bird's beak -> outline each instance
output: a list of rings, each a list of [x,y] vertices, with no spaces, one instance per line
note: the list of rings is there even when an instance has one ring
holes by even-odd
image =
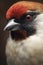
[[[9,30],[13,31],[14,30],[18,30],[20,28],[20,24],[15,22],[15,20],[13,19],[11,20],[10,20],[8,24],[5,26],[4,30],[8,30],[9,32]]]

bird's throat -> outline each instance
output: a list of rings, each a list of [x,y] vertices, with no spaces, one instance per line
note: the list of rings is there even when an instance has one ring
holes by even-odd
[[[16,30],[18,31],[11,31],[11,35],[12,39],[16,40],[19,41],[17,40],[22,40],[27,38],[27,34],[26,31],[22,30],[23,31],[20,30]]]

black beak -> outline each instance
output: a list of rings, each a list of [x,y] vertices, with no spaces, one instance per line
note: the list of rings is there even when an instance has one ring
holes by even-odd
[[[9,21],[9,23],[5,26],[4,30],[12,31],[15,30],[19,30],[20,28],[20,24],[15,22],[15,20],[13,19]]]

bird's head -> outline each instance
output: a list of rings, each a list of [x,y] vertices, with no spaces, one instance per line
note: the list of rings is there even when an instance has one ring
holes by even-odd
[[[21,40],[25,39],[30,36],[36,34],[36,25],[39,20],[40,22],[40,18],[41,14],[39,14],[43,11],[42,8],[43,10],[43,5],[41,3],[33,2],[25,1],[21,1],[19,2],[18,2],[12,5],[8,10],[6,14],[6,18],[9,22],[8,23],[5,27],[4,30],[9,30],[11,35],[11,38],[17,40]],[[43,15],[42,14],[42,16],[43,16]]]

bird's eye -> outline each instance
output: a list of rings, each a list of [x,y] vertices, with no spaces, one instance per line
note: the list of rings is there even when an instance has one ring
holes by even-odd
[[[25,19],[27,22],[32,20],[32,16],[30,15],[26,15]]]

